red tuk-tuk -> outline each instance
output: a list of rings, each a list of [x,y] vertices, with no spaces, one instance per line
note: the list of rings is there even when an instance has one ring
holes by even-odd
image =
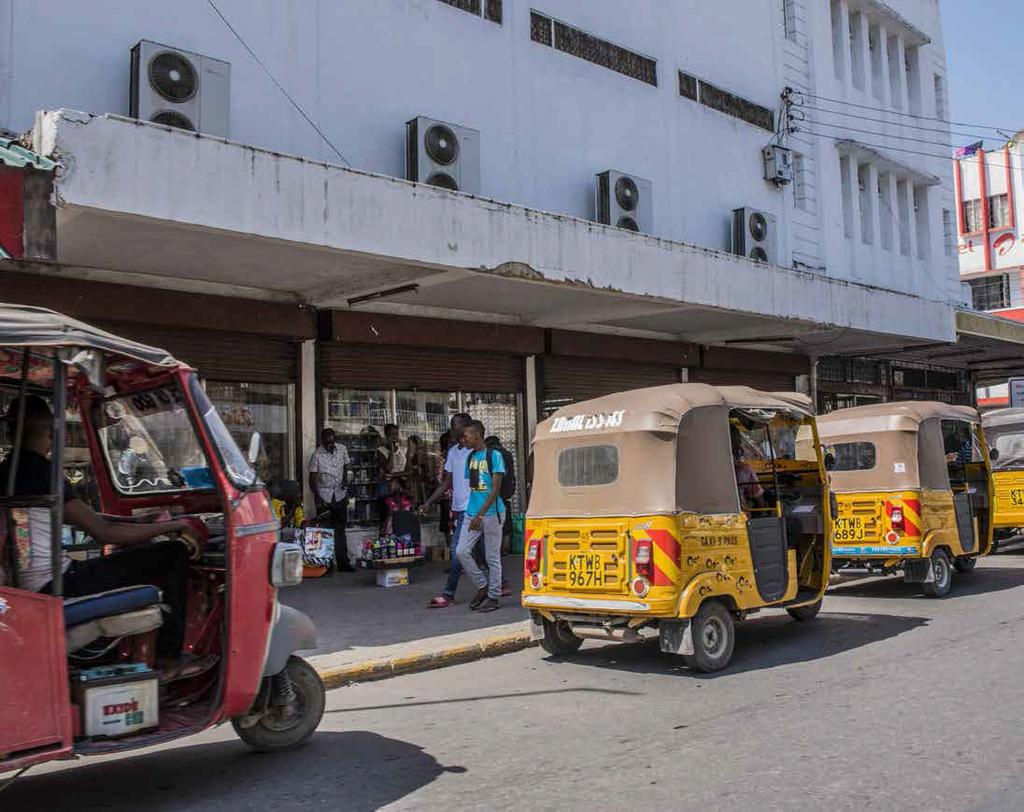
[[[250,463],[255,454],[243,455],[210,402],[195,372],[163,351],[127,340],[45,309],[0,304],[0,400],[11,403],[6,441],[16,469],[24,430],[24,403],[37,395],[53,408],[49,495],[14,496],[13,474],[0,487],[0,773],[74,755],[117,752],[168,741],[230,720],[243,741],[258,750],[292,747],[307,739],[319,724],[325,704],[324,688],[315,670],[293,652],[316,647],[315,628],[306,616],[277,602],[277,588],[301,582],[301,548],[283,540],[269,500]],[[160,584],[140,584],[71,599],[62,597],[65,558],[109,554],[63,524],[65,473],[78,464],[88,480],[88,498],[112,521],[140,521],[156,512],[200,523],[206,540],[189,548],[183,655],[215,664],[194,676],[164,684],[156,667],[153,644],[162,619]],[[19,568],[27,568],[33,510],[50,520],[42,542],[49,536],[53,578],[43,592],[19,587]]]

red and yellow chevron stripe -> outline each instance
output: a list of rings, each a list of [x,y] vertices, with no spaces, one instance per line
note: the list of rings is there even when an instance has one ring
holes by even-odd
[[[885,505],[886,517],[891,520],[893,508],[901,507],[905,529],[903,534],[909,537],[918,537],[922,536],[921,504],[919,499],[905,498],[895,500],[886,500]]]

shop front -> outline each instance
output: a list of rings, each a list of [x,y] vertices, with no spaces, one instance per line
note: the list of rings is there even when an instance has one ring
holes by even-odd
[[[242,448],[247,448],[255,432],[261,439],[257,468],[263,481],[300,478],[299,415],[300,343],[315,338],[315,319],[312,309],[294,305],[247,300],[68,278],[51,279],[41,274],[6,273],[5,278],[5,301],[51,308],[117,334],[161,348],[197,369],[208,394]],[[57,270],[40,264],[39,271]]]
[[[684,380],[683,370],[698,360],[698,347],[688,343],[551,329],[547,331],[546,354],[538,360],[538,375],[541,394],[539,411],[542,420],[563,406],[626,390],[678,383]]]
[[[809,393],[811,363],[809,358],[795,354],[758,351],[729,347],[708,346],[701,349],[700,366],[690,370],[690,381],[722,386],[741,385],[768,392],[787,392],[798,391]]]
[[[543,332],[539,329],[343,311],[321,313],[319,355],[320,425],[333,428],[352,457],[349,522],[361,532],[349,533],[349,546],[354,552],[362,537],[381,529],[384,521],[381,484],[384,480],[379,451],[387,424],[398,426],[401,461],[413,502],[422,502],[435,486],[441,438],[454,414],[464,412],[483,422],[488,436],[496,436],[516,460],[517,477],[521,483],[528,441],[525,421],[526,358],[543,349]],[[425,544],[439,544],[439,518],[423,523]],[[513,501],[514,513],[522,509]]]

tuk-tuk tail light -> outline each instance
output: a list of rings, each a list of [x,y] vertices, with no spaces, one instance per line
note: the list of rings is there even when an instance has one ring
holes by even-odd
[[[650,583],[646,578],[638,577],[632,581],[631,587],[634,594],[639,597],[645,597],[650,589]]]
[[[653,561],[653,542],[647,538],[643,540],[634,540],[633,545],[633,557],[634,569],[637,575],[642,576],[649,579],[653,577],[654,562]]]
[[[540,537],[533,537],[529,541],[524,562],[527,573],[538,573],[540,569],[543,552],[543,539]]]
[[[894,506],[891,508],[890,521],[893,530],[901,532],[905,530],[905,525],[902,507],[898,506]]]

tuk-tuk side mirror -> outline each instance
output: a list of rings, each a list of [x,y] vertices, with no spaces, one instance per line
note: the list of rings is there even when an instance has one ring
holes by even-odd
[[[261,447],[261,434],[258,432],[253,432],[250,438],[248,447],[247,458],[248,462],[251,466],[255,466],[259,458]]]
[[[833,471],[836,465],[836,461],[835,457],[831,452],[827,452],[824,456],[823,460],[826,471]]]
[[[991,461],[995,461],[999,459],[1000,454],[997,448],[993,447],[989,449],[989,457]]]

